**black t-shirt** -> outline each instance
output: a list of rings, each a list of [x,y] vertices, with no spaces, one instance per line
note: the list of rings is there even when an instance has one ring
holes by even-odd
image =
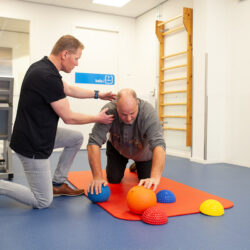
[[[17,113],[12,135],[11,139],[10,146],[14,151],[26,157],[38,159],[47,159],[53,151],[56,133],[59,117],[51,107],[50,103],[65,98],[65,94],[61,77],[57,69],[51,61],[46,56],[43,59],[31,65],[28,70],[24,78],[21,90]]]

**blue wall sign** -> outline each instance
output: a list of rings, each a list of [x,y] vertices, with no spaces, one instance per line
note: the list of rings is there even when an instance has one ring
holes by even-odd
[[[110,85],[114,85],[115,83],[115,75],[111,74],[102,74],[86,73],[82,73],[76,72],[75,75],[75,83],[84,84],[99,84]]]

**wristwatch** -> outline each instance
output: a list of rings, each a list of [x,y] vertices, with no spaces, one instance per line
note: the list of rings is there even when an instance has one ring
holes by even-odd
[[[99,93],[99,90],[94,90],[94,99],[98,99],[99,95],[98,97]]]

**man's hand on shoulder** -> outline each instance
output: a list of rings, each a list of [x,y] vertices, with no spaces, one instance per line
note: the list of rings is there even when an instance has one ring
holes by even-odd
[[[108,108],[104,108],[97,116],[97,122],[105,124],[109,124],[113,122],[114,118],[114,115],[107,115],[106,113],[108,110]]]
[[[98,97],[103,100],[107,100],[111,101],[116,99],[117,95],[116,94],[111,92],[111,91],[107,92],[99,92],[99,93]]]

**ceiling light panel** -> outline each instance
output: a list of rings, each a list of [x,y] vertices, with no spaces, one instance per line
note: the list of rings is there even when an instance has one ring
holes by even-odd
[[[111,6],[116,7],[122,7],[130,1],[131,0],[93,0],[93,3],[98,4]]]

